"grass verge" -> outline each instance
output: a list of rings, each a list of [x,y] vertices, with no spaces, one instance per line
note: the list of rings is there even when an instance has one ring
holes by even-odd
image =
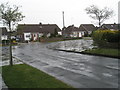
[[[104,48],[96,48],[98,49],[94,49],[83,51],[86,53],[97,54],[104,55],[113,56],[120,57],[120,50],[116,49],[112,49]]]
[[[9,88],[72,88],[72,87],[58,80],[51,76],[50,76],[43,72],[37,69],[25,64],[18,64],[20,65],[8,66],[3,66],[2,69],[2,74],[4,81]]]

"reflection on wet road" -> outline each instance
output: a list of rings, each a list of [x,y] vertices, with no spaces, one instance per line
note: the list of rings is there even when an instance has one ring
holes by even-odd
[[[15,49],[13,51],[13,55],[20,59],[24,62],[33,66],[59,79],[77,88],[117,88],[118,86],[118,59],[109,58],[97,56],[82,55],[82,54],[71,53],[60,51],[56,51],[51,49],[45,48],[50,44],[36,43],[31,43],[27,44],[22,44]]]

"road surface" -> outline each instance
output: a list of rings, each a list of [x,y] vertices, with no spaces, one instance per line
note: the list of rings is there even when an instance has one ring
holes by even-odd
[[[20,59],[24,62],[53,76],[60,80],[61,80],[70,85],[76,88],[117,88],[118,86],[118,70],[119,72],[118,63],[118,59],[111,58],[98,56],[83,55],[83,54],[70,53],[61,51],[56,51],[51,49],[45,48],[50,44],[48,43],[32,43],[32,42],[28,44],[21,44],[21,45],[16,47],[16,49],[13,49],[13,56],[14,56]]]

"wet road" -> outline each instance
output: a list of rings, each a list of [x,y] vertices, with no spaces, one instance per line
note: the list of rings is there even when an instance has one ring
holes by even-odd
[[[28,44],[22,44],[14,49],[13,51],[13,55],[20,59],[24,62],[33,66],[59,79],[77,88],[117,88],[118,86],[118,59],[109,58],[105,57],[95,56],[83,55],[81,54],[71,53],[60,51],[55,51],[51,49],[45,48],[50,44],[34,43],[30,43]]]

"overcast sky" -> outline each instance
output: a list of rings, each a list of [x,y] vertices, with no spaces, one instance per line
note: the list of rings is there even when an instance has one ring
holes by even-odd
[[[109,8],[114,10],[114,14],[116,15],[110,19],[105,21],[104,23],[118,23],[118,3],[120,0],[0,0],[0,4],[1,3],[9,2],[12,6],[14,4],[19,6],[23,6],[19,9],[24,13],[22,14],[26,16],[25,17],[24,20],[19,23],[23,23],[28,24],[28,23],[35,24],[33,23],[38,24],[40,22],[44,24],[56,24],[61,28],[63,27],[62,16],[62,11],[64,11],[65,15],[65,26],[68,26],[73,24],[78,27],[80,26],[80,24],[91,24],[97,25],[95,20],[91,19],[87,13],[86,15],[85,8],[90,6],[91,5],[96,5],[100,8],[108,7]]]

